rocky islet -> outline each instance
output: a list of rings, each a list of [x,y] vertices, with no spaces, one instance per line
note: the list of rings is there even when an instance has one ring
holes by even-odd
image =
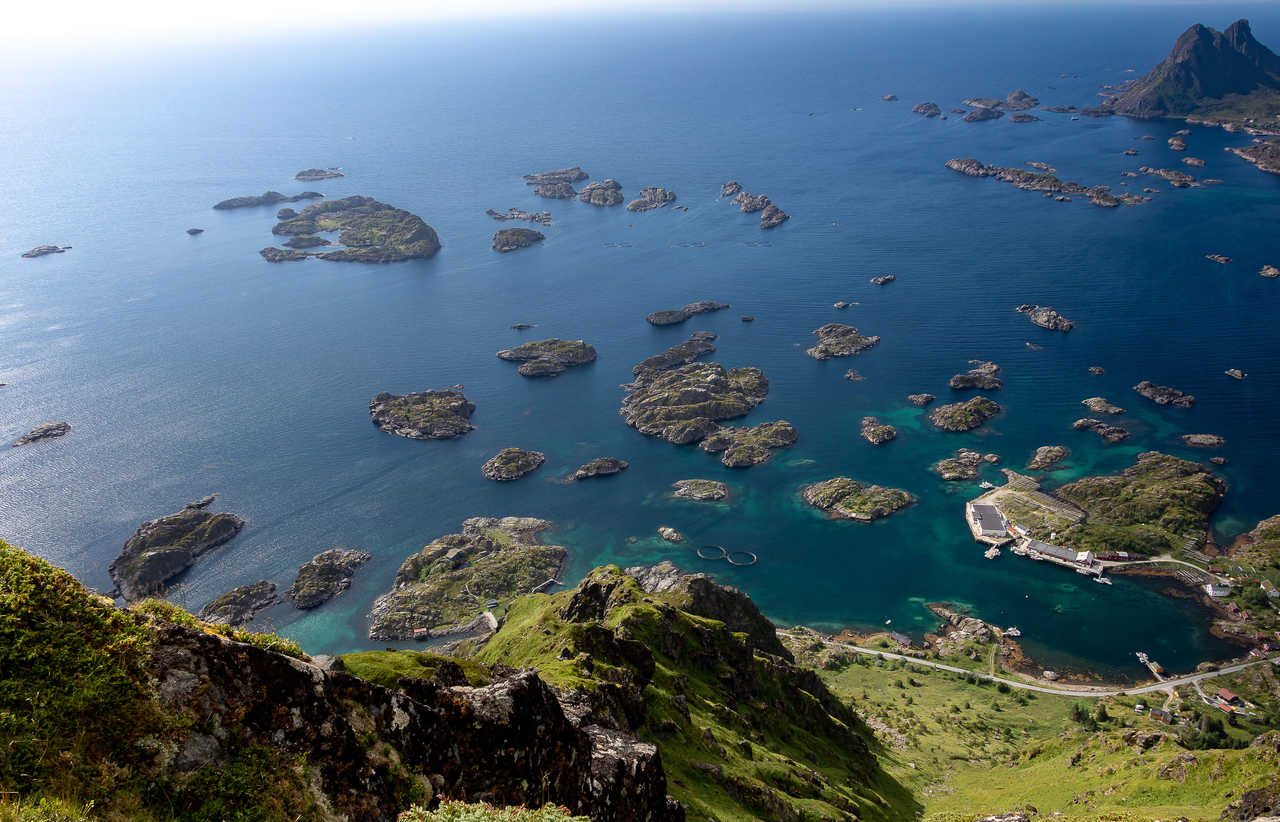
[[[284,595],[297,609],[311,609],[323,604],[347,589],[356,570],[372,558],[372,554],[354,549],[335,548],[321,552],[299,567],[294,582]]]

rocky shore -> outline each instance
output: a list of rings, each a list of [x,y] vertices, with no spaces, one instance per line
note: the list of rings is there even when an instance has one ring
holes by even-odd
[[[1064,317],[1051,307],[1032,304],[1022,304],[1017,307],[1016,311],[1025,314],[1031,322],[1038,326],[1046,329],[1067,332],[1074,328],[1074,322]]]
[[[1144,380],[1133,387],[1137,393],[1159,405],[1171,405],[1178,408],[1191,408],[1195,403],[1196,399],[1194,395],[1187,394],[1175,388],[1157,385],[1148,380]]]
[[[310,609],[321,605],[347,589],[356,570],[372,558],[372,554],[352,549],[335,548],[321,552],[299,567],[294,582],[284,595],[297,609]]]
[[[71,426],[68,422],[47,422],[36,426],[13,443],[12,447],[18,447],[42,440],[47,439],[62,437],[71,431]]]
[[[287,196],[275,191],[269,190],[260,195],[236,197],[221,201],[212,207],[218,210],[228,210],[277,204],[285,202],[289,203],[315,199],[322,199],[324,195],[317,192],[309,191],[291,196]]]
[[[1091,431],[1095,433],[1105,441],[1114,444],[1128,439],[1131,434],[1128,430],[1120,426],[1109,424],[1095,418],[1082,418],[1076,420],[1072,426],[1077,431]]]
[[[727,485],[723,482],[701,479],[685,479],[673,483],[673,497],[695,501],[721,501],[727,498],[729,494]]]
[[[507,482],[517,480],[529,474],[544,464],[546,457],[542,452],[531,451],[516,447],[507,447],[481,465],[481,472],[488,479],[500,482]]]
[[[494,627],[483,618],[488,601],[504,602],[530,592],[533,587],[558,576],[568,552],[564,547],[540,544],[536,535],[551,525],[548,521],[527,517],[473,518],[464,521],[461,533],[442,536],[405,560],[397,573],[391,591],[377,599],[369,614],[369,638],[379,640],[422,639],[473,632],[489,633]]]
[[[469,421],[476,408],[460,391],[449,389],[399,395],[383,392],[374,397],[369,404],[372,423],[384,432],[412,439],[448,439],[462,436],[475,428]]]
[[[811,332],[818,337],[818,343],[804,352],[810,357],[819,360],[852,356],[865,352],[878,344],[881,338],[877,336],[868,336],[861,334],[857,328],[839,323],[829,323]]]
[[[214,513],[206,510],[215,498],[211,495],[185,506],[178,512],[145,522],[137,530],[125,543],[120,553],[109,567],[109,573],[121,597],[129,603],[147,596],[163,595],[163,585],[193,565],[199,556],[233,539],[245,525],[245,521],[231,513]]]
[[[992,361],[970,360],[971,368],[968,372],[957,374],[950,378],[948,384],[951,389],[956,390],[976,389],[981,390],[998,390],[1002,388],[1004,382],[997,376],[1001,368]]]
[[[576,481],[612,475],[619,473],[629,467],[629,462],[620,459],[609,457],[601,457],[592,460],[578,468],[570,478]]]
[[[726,368],[716,363],[696,362],[664,371],[644,372],[629,387],[632,391],[624,398],[620,412],[626,423],[646,435],[659,437],[676,445],[696,443],[718,430],[720,421],[744,416],[767,397],[769,382],[758,368]]]
[[[978,396],[964,402],[941,405],[929,414],[929,420],[936,427],[942,430],[954,432],[968,431],[979,427],[999,413],[1001,408],[997,403],[983,396]]]
[[[564,340],[556,338],[527,342],[512,349],[507,349],[497,352],[496,356],[506,361],[522,363],[517,370],[521,375],[531,377],[557,376],[562,373],[569,367],[575,367],[597,360],[597,353],[594,347],[581,340]]]
[[[865,485],[847,477],[837,477],[804,487],[801,492],[803,500],[811,506],[828,512],[831,516],[863,522],[871,522],[892,515],[915,502],[917,498],[903,490],[871,485]]]
[[[206,604],[197,614],[198,618],[208,623],[236,626],[249,622],[260,611],[281,601],[276,593],[276,585],[269,581],[263,580],[251,585],[239,586]]]
[[[772,459],[772,450],[789,447],[798,441],[798,434],[793,426],[785,420],[762,423],[754,427],[721,427],[702,439],[701,447],[705,452],[721,454],[720,460],[725,466],[733,468],[745,468],[765,463]]]
[[[531,246],[546,239],[544,234],[535,230],[524,228],[507,228],[495,232],[492,243],[493,249],[500,253],[506,253]]]

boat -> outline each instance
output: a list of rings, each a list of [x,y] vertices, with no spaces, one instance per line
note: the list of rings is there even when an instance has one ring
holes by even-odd
[[[1097,576],[1092,580],[1098,583],[1109,585],[1113,584],[1111,579],[1101,576]]]
[[[1020,637],[1023,633],[1016,627],[1010,627],[1004,631],[1004,636],[1011,637]]]
[[[995,488],[995,485],[988,481],[985,480],[979,483],[980,488],[988,490]]]

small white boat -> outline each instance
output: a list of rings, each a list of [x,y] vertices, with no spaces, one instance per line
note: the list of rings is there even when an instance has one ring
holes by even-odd
[[[1098,583],[1109,585],[1113,584],[1112,580],[1108,578],[1100,576],[1096,576],[1098,577],[1094,577],[1094,581]]]
[[[995,488],[994,484],[988,481],[984,481],[980,482],[979,486],[983,489],[988,490]]]

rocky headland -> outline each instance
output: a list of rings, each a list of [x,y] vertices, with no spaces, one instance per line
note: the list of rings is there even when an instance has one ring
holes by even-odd
[[[237,626],[251,621],[258,612],[279,602],[275,584],[265,579],[256,583],[237,587],[206,604],[197,614],[198,618],[209,623]]]
[[[595,348],[581,340],[565,340],[554,338],[541,340],[527,342],[514,348],[498,351],[496,356],[506,361],[522,363],[517,370],[521,375],[532,377],[556,376],[562,373],[569,367],[574,367],[593,362],[598,358]]]
[[[312,168],[298,172],[295,176],[295,180],[305,182],[312,182],[345,177],[345,174],[336,168],[326,169],[316,168]]]
[[[660,187],[645,187],[638,192],[638,197],[627,204],[626,210],[634,212],[641,212],[664,207],[677,200],[676,192]]]
[[[972,430],[981,426],[1000,412],[1001,408],[997,403],[983,396],[976,396],[964,402],[947,404],[938,407],[929,413],[929,420],[936,427],[944,431],[959,432]]]
[[[831,516],[863,522],[871,522],[891,515],[916,502],[915,496],[903,490],[863,484],[847,477],[836,477],[831,479],[804,487],[801,492],[803,500],[811,506],[828,512]]]
[[[629,467],[629,463],[625,460],[609,457],[596,458],[581,466],[571,475],[571,479],[577,481],[617,474]]]
[[[1128,439],[1131,434],[1128,430],[1120,426],[1109,424],[1095,418],[1082,418],[1076,420],[1072,426],[1077,431],[1092,431],[1105,441],[1114,444]]]
[[[608,207],[620,205],[624,199],[621,193],[621,186],[619,182],[611,178],[591,183],[586,186],[577,193],[577,199],[582,202],[601,207]]]
[[[717,363],[695,362],[664,371],[643,371],[630,386],[630,393],[624,398],[620,412],[627,424],[644,434],[661,438],[678,445],[698,442],[718,430],[720,421],[744,416],[767,397],[769,382],[758,368],[725,368]]]
[[[1144,380],[1133,387],[1137,393],[1159,405],[1169,405],[1179,408],[1191,408],[1195,403],[1196,399],[1194,395],[1187,394],[1178,389],[1166,386],[1157,385],[1148,380]]]
[[[317,192],[310,191],[291,196],[284,195],[279,192],[268,190],[261,195],[236,197],[221,201],[213,206],[214,209],[225,210],[272,205],[284,202],[297,202],[305,200],[322,199],[324,195]]]
[[[476,408],[459,390],[445,389],[398,395],[383,391],[370,401],[370,413],[373,424],[386,433],[413,439],[448,439],[462,436],[475,428],[469,421]]]
[[[129,603],[147,596],[163,595],[163,585],[193,565],[199,556],[233,539],[245,525],[245,521],[231,513],[216,513],[206,510],[214,499],[212,495],[186,505],[178,512],[144,522],[126,542],[117,558],[110,564],[109,573],[121,597]]]
[[[813,359],[822,360],[852,356],[865,352],[880,343],[880,336],[864,336],[857,328],[839,323],[829,323],[811,332],[818,337],[818,343],[804,352]]]
[[[271,231],[278,236],[314,235],[320,232],[340,231],[339,240],[343,247],[314,255],[320,259],[334,261],[350,261],[368,263],[384,263],[433,257],[442,246],[435,230],[416,215],[364,196],[350,197],[309,205],[294,217],[282,220]]]
[[[284,595],[298,609],[311,609],[323,604],[347,589],[356,570],[372,558],[372,554],[352,549],[335,548],[321,552],[299,567],[294,582]]]
[[[673,497],[695,501],[721,501],[727,498],[729,494],[727,485],[723,482],[701,479],[685,479],[672,483]]]
[[[882,423],[876,416],[864,416],[860,422],[860,436],[872,445],[881,445],[895,439],[897,435],[897,430],[894,426]]]
[[[968,372],[957,374],[950,378],[948,384],[951,389],[956,390],[976,389],[981,390],[1000,390],[1003,385],[1002,379],[997,376],[1001,369],[995,362],[976,360],[970,360],[971,368]]]
[[[13,443],[12,447],[18,447],[42,440],[61,437],[71,432],[71,426],[68,422],[47,422],[36,426]]]
[[[527,475],[543,465],[546,458],[544,453],[515,447],[509,447],[503,449],[497,454],[484,462],[481,467],[481,472],[487,479],[500,482],[507,482],[517,480]]]
[[[1016,311],[1025,314],[1031,322],[1038,326],[1046,329],[1066,332],[1071,330],[1074,326],[1074,322],[1064,317],[1051,307],[1032,304],[1022,304],[1017,307]]]
[[[1040,446],[1028,461],[1026,467],[1031,470],[1055,470],[1061,467],[1059,463],[1068,456],[1069,450],[1062,446]]]
[[[369,637],[378,640],[407,640],[488,631],[498,627],[484,619],[488,601],[507,601],[531,591],[533,587],[558,576],[568,552],[562,546],[542,545],[536,536],[552,523],[530,517],[478,518],[465,519],[461,532],[440,537],[404,561],[396,575],[391,591],[377,599],[369,614]]]
[[[1273,174],[1280,174],[1280,141],[1272,140],[1267,140],[1244,147],[1229,147],[1225,149],[1252,164],[1261,171]]]
[[[531,246],[546,239],[544,234],[535,230],[524,228],[507,228],[495,232],[492,243],[493,249],[500,253],[506,253]]]
[[[633,369],[633,374],[637,376],[646,371],[663,371],[693,362],[702,357],[715,353],[716,347],[711,343],[717,336],[713,332],[699,331],[692,334],[689,340],[671,347],[660,353],[647,358],[636,365]]]
[[[730,468],[745,468],[765,463],[771,459],[773,450],[789,447],[798,441],[798,434],[793,426],[784,420],[758,424],[753,427],[722,427],[711,433],[702,440],[700,447],[708,453],[719,453],[721,463]]]

